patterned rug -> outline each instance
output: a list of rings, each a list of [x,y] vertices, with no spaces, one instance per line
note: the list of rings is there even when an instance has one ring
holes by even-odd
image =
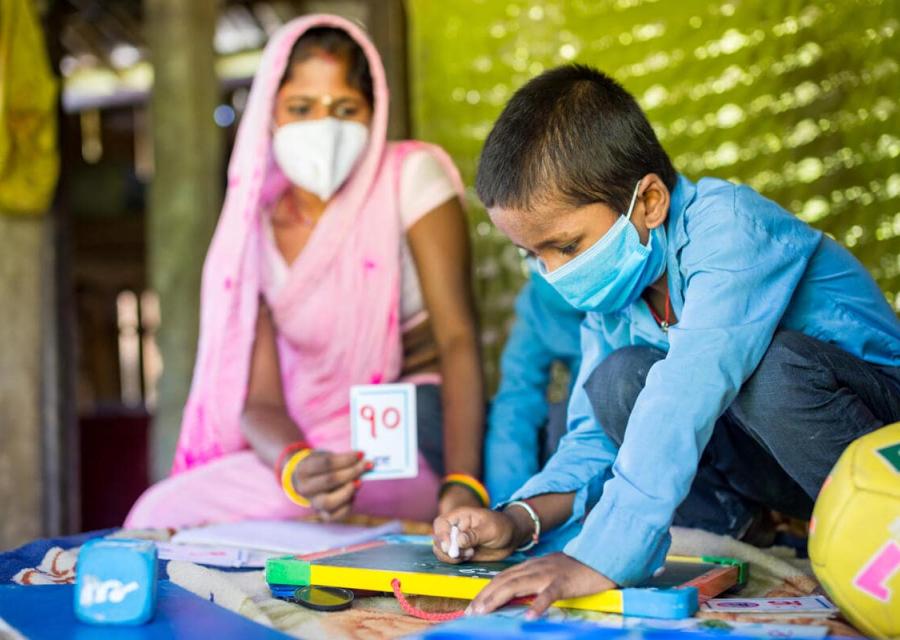
[[[172,561],[165,568],[171,581],[206,599],[264,625],[278,629],[294,637],[316,640],[364,639],[385,640],[406,636],[427,628],[431,623],[413,618],[403,613],[395,599],[387,597],[359,597],[350,610],[332,613],[316,612],[271,596],[262,571],[223,571],[186,562]],[[739,597],[795,597],[822,593],[806,560],[797,559],[793,549],[779,547],[762,550],[727,537],[696,530],[673,528],[672,553],[690,555],[713,555],[739,558],[750,563],[750,580]],[[40,561],[21,565],[12,578],[16,583],[35,585],[71,583],[74,579],[79,547],[55,546],[45,550]],[[732,623],[791,624],[826,627],[830,635],[855,636],[861,635],[842,619],[825,617],[701,612],[698,616],[706,628],[727,629]],[[465,607],[465,602],[444,598],[411,597],[413,605],[430,612],[457,611]],[[594,620],[600,624],[615,624],[619,616],[558,610],[551,611],[551,618]],[[168,541],[174,532],[165,530],[115,532],[111,537],[137,537],[162,541]],[[430,534],[429,524],[405,523],[405,533]],[[354,519],[353,524],[380,524],[379,519]],[[19,560],[29,557],[29,553],[17,550]],[[1,554],[0,563],[9,563],[9,554]]]

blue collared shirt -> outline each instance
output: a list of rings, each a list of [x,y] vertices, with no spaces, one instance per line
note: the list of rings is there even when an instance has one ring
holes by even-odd
[[[559,361],[569,369],[573,384],[581,361],[580,326],[585,314],[570,306],[543,277],[532,272],[530,279],[521,290],[515,304],[516,317],[501,357],[501,382],[490,409],[485,445],[485,481],[493,501],[505,501],[539,470],[539,431],[548,419],[547,391],[551,376],[551,365]]]
[[[569,405],[567,432],[554,456],[542,470],[512,496],[517,500],[547,493],[576,492],[572,515],[566,527],[585,519],[580,532],[565,545],[564,552],[625,587],[643,581],[662,565],[670,543],[669,529],[675,509],[687,495],[700,458],[719,416],[728,408],[765,353],[777,328],[791,329],[835,345],[875,365],[900,366],[900,323],[875,282],[849,252],[750,188],[707,177],[696,184],[681,176],[672,194],[668,220],[667,274],[672,306],[678,322],[664,335],[642,300],[616,314],[588,313],[582,326],[582,362]],[[631,414],[622,448],[617,449],[595,418],[583,386],[590,373],[614,350],[631,345],[650,345],[668,353],[652,367]],[[599,500],[586,516],[591,484],[605,481]]]

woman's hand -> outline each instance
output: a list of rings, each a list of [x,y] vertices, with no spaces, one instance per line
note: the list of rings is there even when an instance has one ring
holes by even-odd
[[[532,619],[540,616],[557,600],[596,594],[617,587],[614,583],[603,575],[564,553],[559,552],[529,560],[504,571],[496,577],[480,592],[467,609],[467,614],[481,615],[492,612],[515,598],[536,596],[525,617]]]
[[[484,505],[472,491],[464,487],[457,485],[451,485],[446,487],[439,500],[438,511],[440,515],[448,514],[449,512],[462,507],[483,508]]]
[[[435,554],[441,561],[454,564],[466,561],[495,561],[503,559],[512,554],[519,545],[520,533],[516,522],[509,514],[482,508],[463,507],[452,511],[434,520],[433,549]],[[451,542],[451,530],[455,525],[458,530],[457,541],[459,552],[458,557],[453,558],[448,553]]]
[[[372,468],[371,463],[364,460],[362,452],[334,453],[322,450],[316,450],[299,463],[294,473],[293,484],[298,493],[310,501],[311,506],[324,521],[342,520],[350,514],[353,499],[361,484],[360,476]]]

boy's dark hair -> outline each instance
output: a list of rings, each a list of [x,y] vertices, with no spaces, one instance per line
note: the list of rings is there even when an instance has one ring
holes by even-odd
[[[574,64],[552,69],[532,79],[517,91],[506,106],[487,138],[481,154],[476,180],[477,193],[486,207],[529,209],[538,199],[560,197],[567,205],[580,206],[602,201],[621,212],[626,211],[637,181],[649,173],[656,173],[671,191],[678,180],[676,171],[636,100],[609,76],[587,66]]]
[[[331,27],[315,27],[305,31],[292,48],[284,75],[281,80],[281,86],[289,79],[293,65],[307,60],[315,55],[318,50],[346,60],[348,68],[346,80],[349,86],[361,92],[368,102],[370,107],[374,106],[373,82],[366,55],[358,43],[344,30]]]

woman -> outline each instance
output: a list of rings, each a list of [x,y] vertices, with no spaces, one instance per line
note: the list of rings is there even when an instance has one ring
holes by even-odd
[[[423,520],[434,516],[440,489],[440,510],[479,503],[476,478],[480,473],[483,414],[482,380],[469,275],[469,248],[459,175],[442,149],[416,142],[387,143],[388,93],[380,57],[363,32],[349,21],[333,16],[312,16],[287,23],[267,45],[241,124],[231,162],[225,206],[204,267],[199,352],[171,477],[148,490],[133,507],[125,526],[187,526],[201,523],[256,518],[284,518],[316,512],[325,519],[340,519],[352,512]],[[361,483],[371,465],[349,447],[349,390],[352,385],[405,381],[417,383],[420,460],[418,479]],[[462,482],[440,483],[444,469],[467,475]]]

